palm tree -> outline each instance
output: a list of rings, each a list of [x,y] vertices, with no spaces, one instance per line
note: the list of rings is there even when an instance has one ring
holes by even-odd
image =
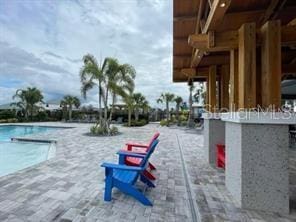
[[[157,103],[164,103],[165,101],[166,105],[166,112],[167,122],[167,126],[169,126],[170,116],[169,103],[172,102],[173,102],[175,95],[171,93],[162,93],[160,97],[157,101]]]
[[[35,87],[29,87],[26,89],[18,89],[13,97],[13,99],[19,99],[19,101],[14,103],[11,103],[11,105],[15,105],[19,107],[24,111],[25,117],[27,120],[30,115],[30,117],[31,121],[35,111],[40,109],[42,107],[38,106],[38,103],[44,103],[43,100],[43,96],[41,91]]]
[[[77,109],[80,105],[80,99],[79,101],[78,97],[67,95],[66,95],[61,102],[61,106],[63,107],[67,107],[68,108],[69,116],[69,120],[72,120],[72,111],[74,105]]]
[[[135,115],[135,121],[138,121],[139,119],[139,109],[143,107],[143,105],[146,101],[146,98],[140,93],[135,93],[133,94],[135,105],[134,109]]]
[[[187,122],[188,127],[193,127],[194,123],[193,116],[193,106],[192,108],[193,102],[193,98],[192,93],[194,89],[195,88],[193,84],[191,85],[189,85],[189,109],[188,124]]]
[[[128,125],[130,128],[131,124],[131,120],[132,112],[134,108],[135,104],[133,93],[131,90],[123,99],[125,103],[128,110]]]
[[[180,116],[179,109],[180,111],[180,106],[183,101],[182,97],[178,96],[173,100],[176,102],[176,112],[178,125],[179,127],[180,123]]]
[[[149,103],[146,99],[145,100],[142,104],[142,108],[141,106],[142,110],[142,114],[148,113],[150,108]]]
[[[99,88],[99,98],[100,120],[98,124],[108,135],[110,131],[110,124],[114,107],[114,105],[117,96],[121,96],[123,98],[129,95],[134,88],[135,69],[131,65],[127,64],[119,64],[118,60],[114,58],[105,58],[101,66],[98,64],[94,56],[88,54],[83,57],[84,65],[80,72],[80,77],[82,85],[81,92],[86,99],[86,93],[91,89],[96,86]],[[110,93],[112,97],[112,104],[109,119],[108,116],[108,107],[109,97]],[[101,110],[101,105],[102,101],[104,105],[104,118]]]
[[[133,91],[135,86],[134,81],[136,73],[135,69],[130,65],[128,64],[119,64],[118,60],[114,58],[108,58],[108,69],[106,73],[107,75],[106,80],[107,92],[110,92],[112,97],[112,102],[109,120],[110,121],[112,120],[112,116],[114,109],[114,105],[118,96],[120,96],[123,98],[127,95],[128,95],[130,91]],[[108,98],[105,99],[108,100]]]
[[[99,94],[99,119],[101,126],[102,124],[102,105],[103,89],[102,84],[105,79],[105,75],[107,64],[107,59],[104,59],[103,63],[99,64],[93,55],[88,54],[83,57],[83,61],[84,65],[81,69],[80,72],[80,79],[82,84],[81,91],[82,94],[85,99],[88,91],[96,86],[98,87],[99,91],[98,96]],[[107,109],[107,107],[104,108]]]

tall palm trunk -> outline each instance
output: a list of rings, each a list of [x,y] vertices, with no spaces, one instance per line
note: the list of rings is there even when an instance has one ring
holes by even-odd
[[[190,90],[189,99],[189,109],[188,124],[187,123],[188,127],[193,127],[194,123],[193,118],[193,111],[192,107],[193,103],[192,92],[192,90]]]
[[[34,106],[30,105],[30,119],[32,122],[33,118],[33,107]]]
[[[108,117],[108,91],[109,91],[107,87],[106,94],[105,102],[104,117],[106,123],[107,123]]]
[[[112,95],[112,106],[110,112],[109,121],[110,123],[112,121],[112,117],[114,110],[115,98],[116,96],[114,92]]]
[[[180,106],[178,103],[176,106],[176,111],[177,121],[177,125],[180,126],[180,113],[179,112]]]
[[[72,104],[70,104],[69,107],[69,119],[71,122],[72,118]]]
[[[170,116],[169,107],[169,103],[170,102],[166,101],[166,108],[167,122],[167,126],[169,126]]]
[[[102,96],[101,85],[101,81],[99,81],[99,120],[100,124],[102,120]]]
[[[138,108],[135,108],[135,121],[138,121],[139,119],[139,112]]]
[[[131,108],[128,108],[128,125],[130,128],[131,124],[131,118],[132,112]]]
[[[25,119],[28,120],[29,114],[29,107],[27,105],[23,108],[25,109],[23,110],[25,115]]]
[[[100,125],[104,130],[105,131],[109,133],[109,129],[108,116],[108,103],[107,96],[105,97],[103,97],[104,107],[104,118],[100,121]]]

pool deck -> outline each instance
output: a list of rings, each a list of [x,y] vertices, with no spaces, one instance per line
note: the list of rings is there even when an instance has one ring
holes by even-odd
[[[56,157],[45,162],[4,177],[0,177],[0,221],[93,221],[134,221],[138,222],[153,221],[264,221],[272,222],[285,221],[296,221],[296,149],[290,150],[290,179],[291,213],[286,215],[239,209],[226,189],[224,181],[225,176],[223,171],[212,168],[205,161],[205,154],[203,146],[203,136],[201,131],[170,127],[161,127],[157,124],[150,124],[144,127],[134,128],[120,127],[121,134],[113,137],[92,137],[84,135],[89,131],[90,124],[43,123],[35,125],[60,126],[67,126],[76,128],[63,129],[37,135],[29,136],[30,138],[47,139],[57,140],[57,150]],[[155,131],[161,132],[160,143],[152,157],[152,162],[157,166],[155,188],[146,190],[146,195],[154,202],[154,207],[145,207],[138,202],[114,189],[112,201],[108,203],[103,201],[104,185],[104,169],[99,166],[103,162],[117,162],[116,152],[128,141],[147,141]],[[139,188],[144,189],[143,185],[139,183]]]

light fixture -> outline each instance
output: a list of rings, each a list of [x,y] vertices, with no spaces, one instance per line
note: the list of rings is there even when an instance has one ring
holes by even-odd
[[[222,8],[226,6],[226,3],[224,2],[220,4],[221,9]]]

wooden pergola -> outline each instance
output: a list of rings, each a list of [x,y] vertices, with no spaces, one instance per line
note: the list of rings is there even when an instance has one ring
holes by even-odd
[[[173,82],[191,82],[196,81],[207,82],[207,97],[206,106],[209,112],[204,113],[204,147],[206,154],[206,159],[209,164],[216,167],[216,161],[219,156],[216,149],[217,144],[225,144],[225,185],[232,195],[242,208],[269,211],[279,213],[289,213],[289,170],[288,165],[289,145],[288,124],[296,124],[296,115],[289,113],[288,117],[280,110],[282,95],[291,99],[291,85],[296,77],[296,0],[174,0],[173,25]],[[264,112],[257,112],[260,105]]]
[[[277,108],[281,105],[281,80],[288,78],[296,78],[296,0],[246,0],[242,1],[234,0],[174,0],[173,19],[173,82],[202,81],[207,81],[207,104],[212,108],[254,108],[258,105],[264,108],[273,105]]]

